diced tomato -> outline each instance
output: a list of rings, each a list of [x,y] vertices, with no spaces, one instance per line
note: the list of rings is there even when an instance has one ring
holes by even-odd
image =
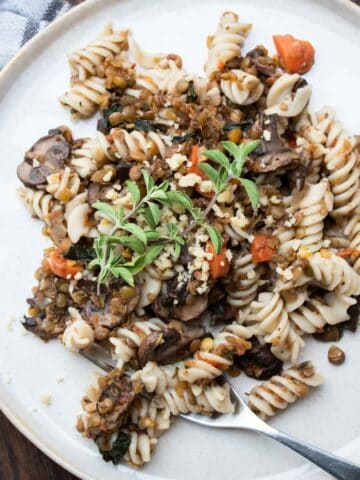
[[[256,234],[252,244],[251,249],[252,258],[253,262],[258,263],[270,261],[276,254],[275,242],[276,238],[263,234]]]
[[[66,259],[58,250],[53,250],[46,259],[46,262],[52,272],[57,276],[64,278],[73,278],[76,274],[82,270],[81,266],[77,264],[77,262],[73,260]]]
[[[313,46],[309,41],[297,39],[291,35],[287,34],[288,35],[274,35],[273,40],[282,66],[285,71],[289,73],[296,73],[303,74],[310,70],[314,62],[315,50]]]
[[[207,252],[212,253],[212,258],[213,259],[209,260],[210,272],[213,279],[218,279],[228,274],[230,268],[230,264],[226,256],[226,246],[224,245],[219,253],[217,254],[213,244],[210,242],[208,242],[207,247]]]
[[[206,177],[205,173],[201,170],[199,166],[200,160],[200,154],[199,145],[193,145],[192,148],[190,159],[191,164],[189,168],[188,169],[188,173],[193,173],[199,176],[203,179],[207,178]]]
[[[359,255],[360,251],[356,249],[348,248],[343,248],[338,250],[337,255],[343,258],[347,258],[352,256],[355,255]]]

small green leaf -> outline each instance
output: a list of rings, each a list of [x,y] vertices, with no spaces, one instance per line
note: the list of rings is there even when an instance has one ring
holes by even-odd
[[[261,144],[261,140],[253,140],[253,141],[242,143],[239,148],[240,148],[243,156],[246,157],[251,153]]]
[[[241,154],[241,150],[239,146],[233,142],[229,141],[222,141],[221,143],[225,149],[226,150],[234,157],[240,156]]]
[[[154,181],[153,179],[147,170],[143,169],[141,171],[143,177],[147,192],[147,194],[150,194],[152,191],[154,187]]]
[[[170,203],[172,204],[177,203],[183,206],[189,211],[193,210],[193,205],[191,200],[189,196],[183,192],[177,191],[173,190],[175,191],[171,191],[167,192],[167,197]]]
[[[202,212],[200,208],[196,207],[197,208],[193,208],[191,212],[190,212],[195,222],[195,223],[199,224],[203,222],[203,217]]]
[[[137,205],[140,200],[141,196],[139,188],[135,181],[127,181],[126,185],[130,193],[132,200],[134,206]]]
[[[132,272],[128,269],[124,267],[116,267],[111,270],[114,276],[117,278],[121,277],[123,280],[131,286],[134,286],[135,282],[134,283],[134,278]]]
[[[155,191],[151,194],[151,199],[158,200],[167,200],[167,196],[166,192],[160,189]]]
[[[123,225],[120,227],[136,236],[145,246],[147,243],[147,237],[143,229],[141,228],[137,225],[133,223],[127,223]]]
[[[240,181],[243,186],[244,187],[249,198],[253,209],[255,210],[257,207],[259,203],[259,195],[256,184],[252,180],[241,178],[240,177]]]
[[[154,230],[156,227],[157,226],[154,218],[153,217],[151,210],[147,207],[143,207],[139,212],[142,216],[143,215],[146,221],[152,230]]]
[[[154,228],[158,225],[161,219],[161,213],[160,208],[156,204],[152,202],[148,202],[148,206],[150,210],[151,214],[153,218],[155,227],[152,228]]]
[[[223,166],[228,172],[230,168],[230,164],[229,160],[224,153],[219,150],[208,150],[203,153],[203,155],[222,166]],[[201,162],[199,165],[201,166]]]
[[[136,253],[140,255],[144,253],[145,247],[143,243],[138,239],[134,236],[112,236],[108,238],[109,243],[115,244],[119,243],[132,250]]]
[[[110,204],[103,202],[96,202],[91,206],[94,208],[104,215],[111,219],[113,219],[116,223],[117,219],[117,212],[115,207],[110,205]]]
[[[174,249],[175,247],[175,260],[176,260],[180,257],[181,253],[181,248],[182,246],[178,243],[176,243]]]
[[[217,254],[219,254],[222,248],[223,242],[222,238],[218,229],[214,227],[207,224],[203,224],[204,227],[207,231],[210,237],[212,243],[214,247]]]
[[[218,174],[218,178],[216,183],[215,186],[216,193],[219,193],[226,188],[228,179],[228,174],[225,168],[222,167],[219,171]]]
[[[147,230],[149,231],[145,231],[145,233],[147,237],[148,241],[154,241],[158,240],[162,238],[160,233],[158,231],[154,230]]]
[[[166,245],[162,244],[160,245],[156,245],[149,248],[145,255],[145,265],[150,265],[160,253],[161,253],[165,246]]]
[[[216,185],[218,178],[218,171],[216,170],[210,165],[204,162],[200,162],[199,165],[200,169],[207,175],[213,184],[214,185]]]

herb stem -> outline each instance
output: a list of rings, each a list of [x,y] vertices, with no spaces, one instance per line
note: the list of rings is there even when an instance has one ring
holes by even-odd
[[[222,193],[223,189],[219,191],[213,195],[206,208],[203,213],[203,219],[206,220],[207,215],[208,215],[216,202],[216,201],[219,196],[221,192]],[[188,226],[183,231],[181,236],[184,238],[187,234],[191,232],[198,223],[194,220],[192,220]],[[235,178],[233,175],[229,175],[226,180],[225,183],[227,187],[228,182]]]

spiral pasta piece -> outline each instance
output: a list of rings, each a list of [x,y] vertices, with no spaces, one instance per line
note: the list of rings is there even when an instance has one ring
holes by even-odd
[[[356,300],[349,296],[336,293],[328,293],[322,298],[316,296],[311,297],[298,308],[293,311],[289,312],[289,316],[294,325],[301,331],[304,333],[311,334],[321,331],[326,324],[335,325],[343,322],[349,319],[347,311],[350,307],[356,303]]]
[[[117,158],[125,160],[134,160],[140,162],[144,161],[154,156],[159,156],[163,159],[165,157],[166,147],[166,143],[164,138],[161,134],[154,132],[145,133],[138,131],[127,132],[127,130],[119,128],[115,128],[111,130],[110,135],[111,150]]]
[[[85,321],[84,321],[79,312],[76,308],[70,307],[68,308],[72,322],[66,328],[63,334],[62,340],[65,347],[72,352],[77,353],[81,350],[88,348],[94,341],[94,333],[90,325]]]
[[[220,19],[216,33],[208,38],[208,57],[205,66],[205,71],[209,79],[212,75],[212,74],[223,68],[225,64],[234,58],[241,56],[241,48],[252,27],[250,24],[240,24],[238,20],[238,15],[232,12],[225,12]]]
[[[352,213],[360,203],[360,175],[359,156],[354,147],[356,142],[354,138],[350,137],[343,127],[342,123],[336,120],[334,110],[326,106],[321,113],[320,127],[326,138],[325,143],[326,151],[324,162],[329,174],[328,178],[334,195],[334,209],[330,214],[336,218]]]
[[[109,100],[110,96],[106,88],[105,80],[97,77],[91,77],[86,80],[71,87],[70,90],[60,97],[59,101],[65,106],[70,108],[74,115],[83,118],[91,117],[100,107],[106,107]]]
[[[189,86],[190,77],[183,69],[179,67],[174,60],[169,60],[167,63],[166,68],[160,68],[154,69],[147,71],[147,75],[157,87],[160,92],[170,94],[180,94],[186,92]],[[149,85],[149,79],[146,85]]]
[[[172,388],[165,391],[161,398],[157,399],[158,405],[168,408],[172,415],[192,413],[201,413],[209,415],[215,413],[231,413],[235,410],[230,397],[230,387],[228,383],[221,385],[214,381],[207,385],[203,386],[193,385],[187,385],[182,388]]]
[[[67,227],[67,232],[70,239],[73,243],[77,243],[82,236],[86,237],[90,231],[89,218],[90,212],[91,214],[91,209],[87,202],[87,190],[75,196],[71,201],[67,203],[65,211],[65,216]]]
[[[72,83],[84,82],[88,78],[93,76],[103,78],[105,73],[105,59],[112,59],[127,48],[127,31],[118,31],[114,30],[110,22],[103,30],[96,39],[90,42],[86,47],[75,50],[68,55],[68,60],[70,65],[72,78]]]
[[[320,172],[323,165],[325,155],[327,151],[325,146],[326,138],[325,132],[327,127],[326,124],[329,118],[329,115],[324,108],[315,114],[306,108],[297,120],[295,128],[299,135],[296,140],[297,148],[298,152],[306,152],[310,159],[310,164],[306,172],[306,183],[318,183],[320,176]]]
[[[31,188],[25,187],[19,187],[17,190],[17,196],[21,199],[32,216],[38,218],[48,224],[49,224],[49,216],[52,211],[56,209],[61,209],[60,205],[54,198],[51,194],[49,194],[42,190],[35,190]]]
[[[220,83],[222,91],[230,101],[238,105],[248,105],[257,101],[263,93],[264,87],[259,78],[253,75],[247,73],[241,70],[231,70],[223,75]]]
[[[142,369],[135,372],[132,376],[132,381],[140,381],[147,393],[154,393],[157,395],[162,395],[168,387],[169,388],[174,387],[178,381],[178,371],[179,365],[175,364],[160,366],[155,362],[149,361]]]
[[[146,432],[129,431],[130,440],[130,444],[127,451],[124,456],[124,460],[126,461],[131,465],[138,467],[142,466],[146,463],[150,461],[152,452],[155,448],[157,443],[157,439],[150,436]]]
[[[279,293],[264,292],[259,294],[258,299],[252,302],[249,316],[245,322],[251,330],[253,334],[263,336],[265,341],[273,346],[271,349],[274,355],[283,360],[289,360],[295,362],[304,343],[296,328],[290,322],[288,313],[284,301]]]
[[[170,428],[171,414],[169,408],[161,406],[155,397],[150,399],[142,396],[136,398],[130,408],[129,417],[132,424],[137,426],[146,432],[150,437],[155,438],[159,437],[162,433]]]
[[[294,201],[294,205],[296,209],[295,214],[296,221],[295,226],[295,237],[300,240],[300,245],[306,246],[310,252],[314,252],[322,248],[323,240],[324,220],[333,207],[333,196],[330,190],[329,182],[324,178],[319,184],[311,184],[305,185],[305,187]]]
[[[235,322],[225,327],[224,330],[217,335],[214,340],[214,347],[209,351],[197,351],[194,355],[193,359],[187,360],[179,369],[178,378],[182,381],[190,383],[203,382],[209,382],[219,376],[233,364],[233,355],[242,355],[251,347],[251,343],[247,340],[253,335],[251,330]]]
[[[264,113],[267,115],[276,114],[282,117],[294,117],[298,115],[303,111],[307,104],[311,95],[311,87],[307,84],[298,88],[294,91],[295,84],[300,80],[300,76],[297,74],[290,75],[285,73],[276,80],[269,90],[266,101],[267,108]]]
[[[356,212],[347,220],[344,231],[345,234],[350,241],[350,248],[354,250],[356,257],[353,263],[353,267],[356,272],[360,274],[360,255],[359,257],[360,249],[360,213]]]
[[[360,295],[360,275],[341,257],[327,250],[322,250],[315,254],[308,259],[308,265],[315,280],[325,289],[349,296],[353,295],[355,296]]]
[[[151,318],[147,320],[137,320],[127,327],[121,327],[116,330],[116,336],[111,336],[109,340],[113,346],[113,354],[117,361],[117,367],[121,368],[133,358],[136,356],[139,347],[144,338],[154,331],[161,331],[167,326],[163,321],[157,318]]]
[[[77,195],[79,191],[80,187],[81,181],[79,177],[76,173],[72,172],[69,167],[65,167],[65,169],[58,173],[52,174],[47,177],[47,185],[46,189],[48,193],[52,194],[55,199],[59,200],[63,203],[67,203]]]
[[[226,287],[227,295],[228,293],[227,302],[233,306],[242,308],[246,306],[254,299],[261,284],[260,278],[261,276],[259,265],[253,263],[251,253],[244,256],[237,256],[233,262],[233,272],[231,282]]]
[[[323,380],[321,376],[317,374],[311,362],[304,362],[286,370],[280,375],[273,376],[271,379],[253,388],[250,392],[248,402],[249,407],[261,418],[265,420],[273,416],[281,410],[285,409],[292,403],[306,396],[309,392],[310,387],[316,387],[322,384]]]
[[[77,143],[76,148],[73,149],[70,163],[73,168],[81,178],[88,178],[108,160],[113,158],[110,154],[109,149],[110,145],[105,136],[102,132],[97,132],[97,137],[94,139],[86,138]]]

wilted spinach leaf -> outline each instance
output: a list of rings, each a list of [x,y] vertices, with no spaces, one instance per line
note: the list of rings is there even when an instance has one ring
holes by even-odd
[[[187,132],[187,133],[181,136],[173,136],[172,138],[172,142],[176,144],[181,143],[183,143],[191,139],[195,139],[196,138],[196,134],[193,132]]]
[[[248,120],[247,121],[239,122],[240,123],[233,122],[229,122],[225,123],[224,128],[223,126],[223,131],[226,132],[232,131],[232,130],[240,128],[245,131],[247,131],[252,125],[254,123]]]
[[[186,102],[194,102],[196,101],[198,96],[197,95],[195,91],[194,85],[194,81],[190,81],[188,90],[187,91]]]
[[[154,131],[155,129],[154,125],[149,121],[140,119],[136,119],[138,120],[135,120],[134,127],[137,131],[138,130],[146,132]]]
[[[106,450],[102,448],[102,438],[96,441],[99,451],[103,458],[107,462],[112,462],[116,465],[119,463],[126,452],[130,444],[130,435],[124,432],[119,432],[119,433],[115,441],[114,441],[110,450]]]
[[[95,250],[91,247],[88,247],[84,245],[80,244],[76,244],[72,246],[71,246],[67,253],[63,256],[71,260],[84,260],[89,261],[95,258],[96,256]]]

